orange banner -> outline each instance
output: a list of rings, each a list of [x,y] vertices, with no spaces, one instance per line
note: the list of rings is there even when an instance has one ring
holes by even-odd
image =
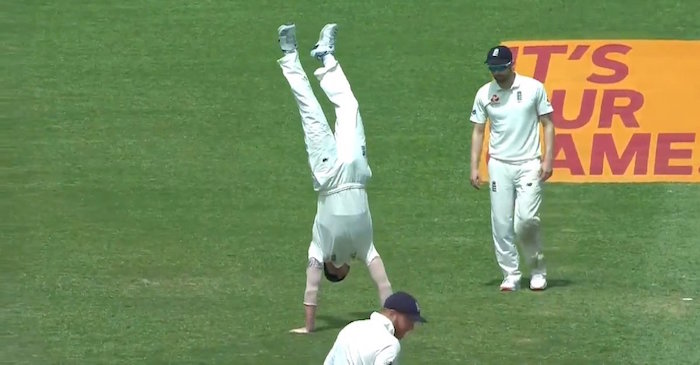
[[[513,50],[516,72],[538,79],[544,83],[554,111],[553,115],[556,131],[554,173],[550,181],[577,183],[604,182],[700,182],[700,112],[695,106],[700,106],[700,41],[600,40],[572,40],[568,41],[517,41],[503,42]],[[487,181],[486,156],[488,152],[488,130],[480,168],[483,180]]]

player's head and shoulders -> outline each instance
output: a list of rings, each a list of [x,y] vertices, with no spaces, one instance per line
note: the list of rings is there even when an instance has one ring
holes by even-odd
[[[387,365],[395,363],[401,350],[400,340],[414,328],[414,324],[427,322],[421,315],[420,308],[416,299],[406,292],[399,291],[390,295],[385,301],[381,309],[373,312],[366,318],[354,321],[345,326],[339,333],[329,356],[351,356],[357,360],[362,359],[362,363],[383,364]]]
[[[385,301],[381,309],[371,313],[368,318],[353,321],[344,328],[340,333],[347,335],[375,334],[377,339],[381,339],[394,348],[400,349],[400,340],[413,330],[415,325],[419,323],[426,323],[427,321],[421,314],[421,310],[417,300],[409,293],[402,291],[397,291],[390,295]]]
[[[368,266],[375,258],[379,257],[379,254],[373,244],[370,244],[366,249],[341,250],[335,252],[331,252],[328,256],[324,257],[322,265],[324,275],[327,280],[331,282],[336,283],[343,281],[349,274],[352,262],[361,262]]]
[[[312,242],[309,248],[309,266],[322,270],[324,276],[329,282],[336,283],[342,282],[348,275],[350,271],[350,264],[354,256],[351,256],[345,259],[339,257],[334,253],[324,254],[323,250],[316,244]]]
[[[396,329],[394,324],[384,311],[384,310],[372,312],[367,318],[356,320],[348,324],[339,332],[336,342],[345,348],[352,349],[350,351],[362,357],[367,363],[373,363],[391,364],[398,356],[401,350],[400,340],[396,336]]]

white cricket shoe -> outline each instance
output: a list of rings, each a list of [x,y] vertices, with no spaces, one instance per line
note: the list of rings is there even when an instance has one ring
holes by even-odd
[[[515,291],[519,288],[520,284],[520,282],[519,278],[511,276],[507,276],[503,281],[500,286],[500,290],[503,291]]]
[[[319,40],[312,49],[310,53],[312,57],[314,57],[320,60],[327,54],[334,54],[335,50],[335,45],[338,25],[334,23],[330,23],[325,25],[322,29],[320,33]]]
[[[547,283],[545,275],[541,274],[534,274],[531,279],[530,282],[530,289],[533,290],[542,290],[546,289],[547,285]]]
[[[291,53],[297,50],[297,45],[295,31],[295,24],[291,23],[286,24],[282,25],[278,28],[279,41],[280,49],[285,53]]]

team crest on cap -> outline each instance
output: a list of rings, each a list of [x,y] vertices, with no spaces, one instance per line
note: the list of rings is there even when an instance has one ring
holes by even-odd
[[[493,57],[497,57],[499,53],[499,48],[495,48],[493,51],[492,55]]]

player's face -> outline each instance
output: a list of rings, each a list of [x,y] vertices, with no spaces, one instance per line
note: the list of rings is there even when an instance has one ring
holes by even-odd
[[[398,313],[396,313],[396,320],[394,321],[395,329],[395,336],[397,339],[401,339],[409,332],[414,329],[414,321],[406,315]]]
[[[504,82],[508,80],[512,75],[513,71],[512,63],[501,65],[489,65],[488,67],[494,79],[498,82]]]
[[[346,264],[341,265],[340,267],[336,267],[334,263],[327,262],[326,265],[328,271],[336,276],[340,279],[344,279],[347,275],[349,271],[349,266]]]

